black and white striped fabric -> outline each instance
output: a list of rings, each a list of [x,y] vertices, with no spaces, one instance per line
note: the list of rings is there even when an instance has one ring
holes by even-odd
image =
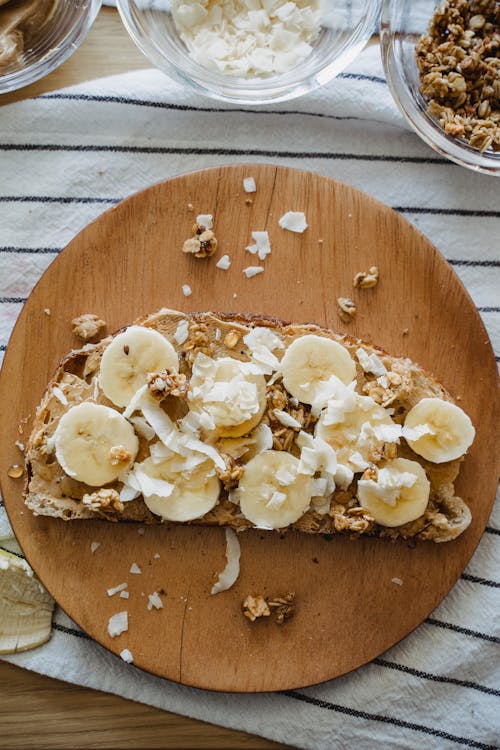
[[[430,238],[454,267],[480,310],[499,359],[500,355],[500,207],[497,181],[453,166],[426,147],[406,126],[392,102],[379,61],[379,50],[372,46],[336,81],[305,99],[255,110],[221,105],[186,92],[153,70],[93,82],[0,109],[0,347],[4,351],[14,323],[35,282],[61,249],[86,224],[123,197],[158,180],[189,170],[234,162],[267,161],[316,171],[354,185],[396,208]],[[302,748],[412,749],[418,745],[446,750],[460,746],[485,749],[499,746],[500,731],[500,577],[500,506],[498,502],[479,548],[452,592],[418,630],[378,659],[354,673],[316,687],[278,694],[232,695],[190,689],[148,675],[124,663],[87,638],[61,611],[56,611],[52,641],[33,652],[8,657],[8,661],[51,676],[122,695],[172,711],[255,733]]]

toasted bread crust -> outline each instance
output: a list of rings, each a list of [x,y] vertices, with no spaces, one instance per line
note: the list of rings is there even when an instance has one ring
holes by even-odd
[[[109,336],[96,344],[89,344],[68,354],[60,363],[40,403],[26,451],[27,479],[25,490],[25,503],[35,514],[57,517],[67,520],[104,518],[113,521],[133,521],[148,524],[167,523],[149,511],[141,497],[126,503],[120,513],[107,509],[91,509],[81,501],[83,495],[96,490],[67,477],[57,462],[49,443],[62,414],[72,405],[82,400],[91,400],[111,406],[97,386],[100,359],[105,348],[113,337]],[[182,368],[189,375],[189,346],[195,339],[195,333],[203,332],[203,343],[216,353],[246,359],[245,346],[229,351],[224,346],[224,335],[232,329],[243,335],[255,326],[264,326],[273,330],[288,344],[296,337],[309,333],[327,337],[342,343],[352,353],[361,346],[368,354],[375,353],[382,359],[388,370],[398,374],[401,382],[388,396],[400,419],[423,397],[435,396],[452,401],[451,397],[436,379],[408,359],[392,357],[376,346],[313,324],[294,324],[267,316],[241,313],[183,313],[165,309],[138,319],[134,324],[153,328],[168,337],[178,350]],[[397,454],[415,460],[424,467],[432,486],[428,508],[422,517],[406,525],[394,528],[383,527],[363,517],[359,507],[350,507],[346,499],[346,491],[355,499],[357,478],[347,490],[334,492],[329,513],[320,515],[311,509],[288,528],[305,533],[363,535],[410,539],[428,539],[438,542],[453,539],[468,527],[471,517],[467,505],[454,494],[453,483],[459,471],[460,459],[439,465],[430,463],[417,456],[403,440]],[[252,527],[223,490],[220,501],[212,511],[191,524],[228,526],[240,531]],[[371,393],[370,388],[377,388],[376,380],[357,366],[357,379],[360,392]],[[171,339],[181,320],[188,320],[190,335],[181,347]],[[54,393],[54,387],[63,384],[68,403],[64,405]],[[141,439],[139,460],[147,454],[147,443]],[[121,484],[116,482],[108,486],[119,490]],[[215,332],[218,328],[222,332],[217,339]]]

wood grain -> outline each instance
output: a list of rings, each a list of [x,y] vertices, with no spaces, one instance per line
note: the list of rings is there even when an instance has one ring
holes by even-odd
[[[78,313],[94,310],[107,320],[112,330],[164,305],[185,310],[217,310],[262,313],[300,322],[317,322],[378,343],[391,353],[408,355],[434,373],[461,402],[478,429],[477,439],[463,466],[457,490],[471,505],[474,522],[464,535],[450,544],[393,545],[372,539],[330,541],[297,534],[280,539],[273,534],[248,532],[242,539],[241,577],[231,590],[213,598],[209,593],[216,573],[224,567],[224,534],[222,529],[154,527],[140,537],[133,525],[98,522],[63,522],[31,516],[23,507],[20,484],[1,476],[5,502],[16,533],[34,569],[62,607],[95,639],[115,652],[130,648],[139,667],[192,686],[229,691],[276,690],[302,686],[335,677],[366,663],[409,633],[433,610],[460,575],[482,534],[494,497],[500,452],[494,449],[498,411],[496,362],[476,309],[451,268],[423,236],[395,212],[354,189],[316,175],[262,164],[208,170],[174,178],[128,199],[87,227],[51,265],[24,306],[7,351],[0,382],[0,402],[11,417],[0,437],[1,465],[16,461],[17,418],[31,414],[59,358],[74,345],[68,321]],[[194,221],[188,203],[199,213],[214,213],[221,254],[229,251],[233,262],[229,273],[216,269],[214,261],[201,262],[179,251]],[[295,590],[298,604],[296,617],[281,629],[270,622],[251,624],[241,616],[240,603],[248,592],[274,594]],[[273,249],[263,274],[247,281],[241,269],[255,260],[244,252],[252,230],[268,228]],[[105,595],[106,587],[129,579],[129,631],[115,640],[107,635],[107,619],[122,606]],[[279,229],[278,218],[288,209],[304,210],[310,226],[303,236]],[[358,316],[347,328],[337,319],[335,298],[351,292],[359,304]],[[380,284],[372,290],[352,290],[353,274],[374,264],[380,268]],[[161,588],[166,592],[164,610],[147,613],[144,596]],[[241,179],[252,173],[259,187],[251,205],[246,205]],[[144,570],[141,576],[128,576],[132,561]],[[91,556],[89,549],[92,540],[101,541],[99,552]],[[180,287],[189,282],[193,295],[186,299]],[[403,586],[391,584],[392,577],[402,578]]]
[[[5,663],[0,663],[0,748],[7,750],[62,750],[69,748],[111,750],[159,750],[279,750],[287,746],[240,732],[212,725],[121,698],[34,674]]]

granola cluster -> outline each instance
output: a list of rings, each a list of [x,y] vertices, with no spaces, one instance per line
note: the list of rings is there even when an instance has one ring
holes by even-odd
[[[167,396],[182,397],[186,395],[188,387],[186,375],[172,370],[165,369],[159,372],[153,373],[149,373],[147,377],[148,390],[153,397],[160,401],[164,400]]]
[[[252,622],[261,617],[268,617],[273,613],[276,624],[282,624],[293,616],[295,609],[295,595],[292,591],[281,596],[275,597],[270,597],[248,595],[242,603],[243,614]]]
[[[185,241],[183,247],[183,252],[189,254],[193,254],[195,258],[204,258],[209,257],[215,253],[218,243],[215,235],[213,231],[196,222],[193,227],[193,237]]]
[[[107,323],[95,314],[87,313],[72,319],[72,329],[74,334],[83,341],[88,341],[96,338],[106,327]]]
[[[117,516],[123,511],[124,507],[120,499],[118,492],[114,489],[108,489],[102,488],[90,494],[85,494],[82,500],[83,504],[99,515],[109,520],[117,520]]]
[[[471,145],[483,152],[490,149],[496,152],[500,150],[500,5],[497,0],[444,0],[435,11],[427,34],[422,36],[416,46],[416,59],[420,74],[420,90],[428,102],[428,112],[437,119],[445,132],[454,137],[466,139]]]
[[[277,450],[290,451],[298,431],[299,427],[288,427],[283,425],[276,416],[275,411],[284,411],[300,424],[300,429],[308,430],[315,423],[316,419],[312,416],[310,408],[289,396],[281,382],[279,382],[267,387],[266,393],[267,403],[266,410],[263,421],[269,424],[273,437],[273,449]]]

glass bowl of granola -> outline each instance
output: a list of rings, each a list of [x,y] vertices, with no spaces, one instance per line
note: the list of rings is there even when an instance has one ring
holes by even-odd
[[[439,153],[458,164],[483,173],[500,176],[500,4],[495,0],[443,0],[438,4],[433,0],[384,0],[381,21],[381,44],[383,61],[389,86],[396,102],[410,124],[422,139]]]
[[[0,94],[15,90],[30,84],[47,75],[66,60],[79,46],[91,27],[101,5],[101,0],[0,0]]]
[[[213,98],[239,104],[256,105],[292,99],[315,89],[336,77],[353,61],[377,29],[380,11],[380,0],[277,0],[198,0],[192,3],[185,0],[118,0],[117,4],[124,24],[135,43],[152,63],[169,76],[197,92]]]

